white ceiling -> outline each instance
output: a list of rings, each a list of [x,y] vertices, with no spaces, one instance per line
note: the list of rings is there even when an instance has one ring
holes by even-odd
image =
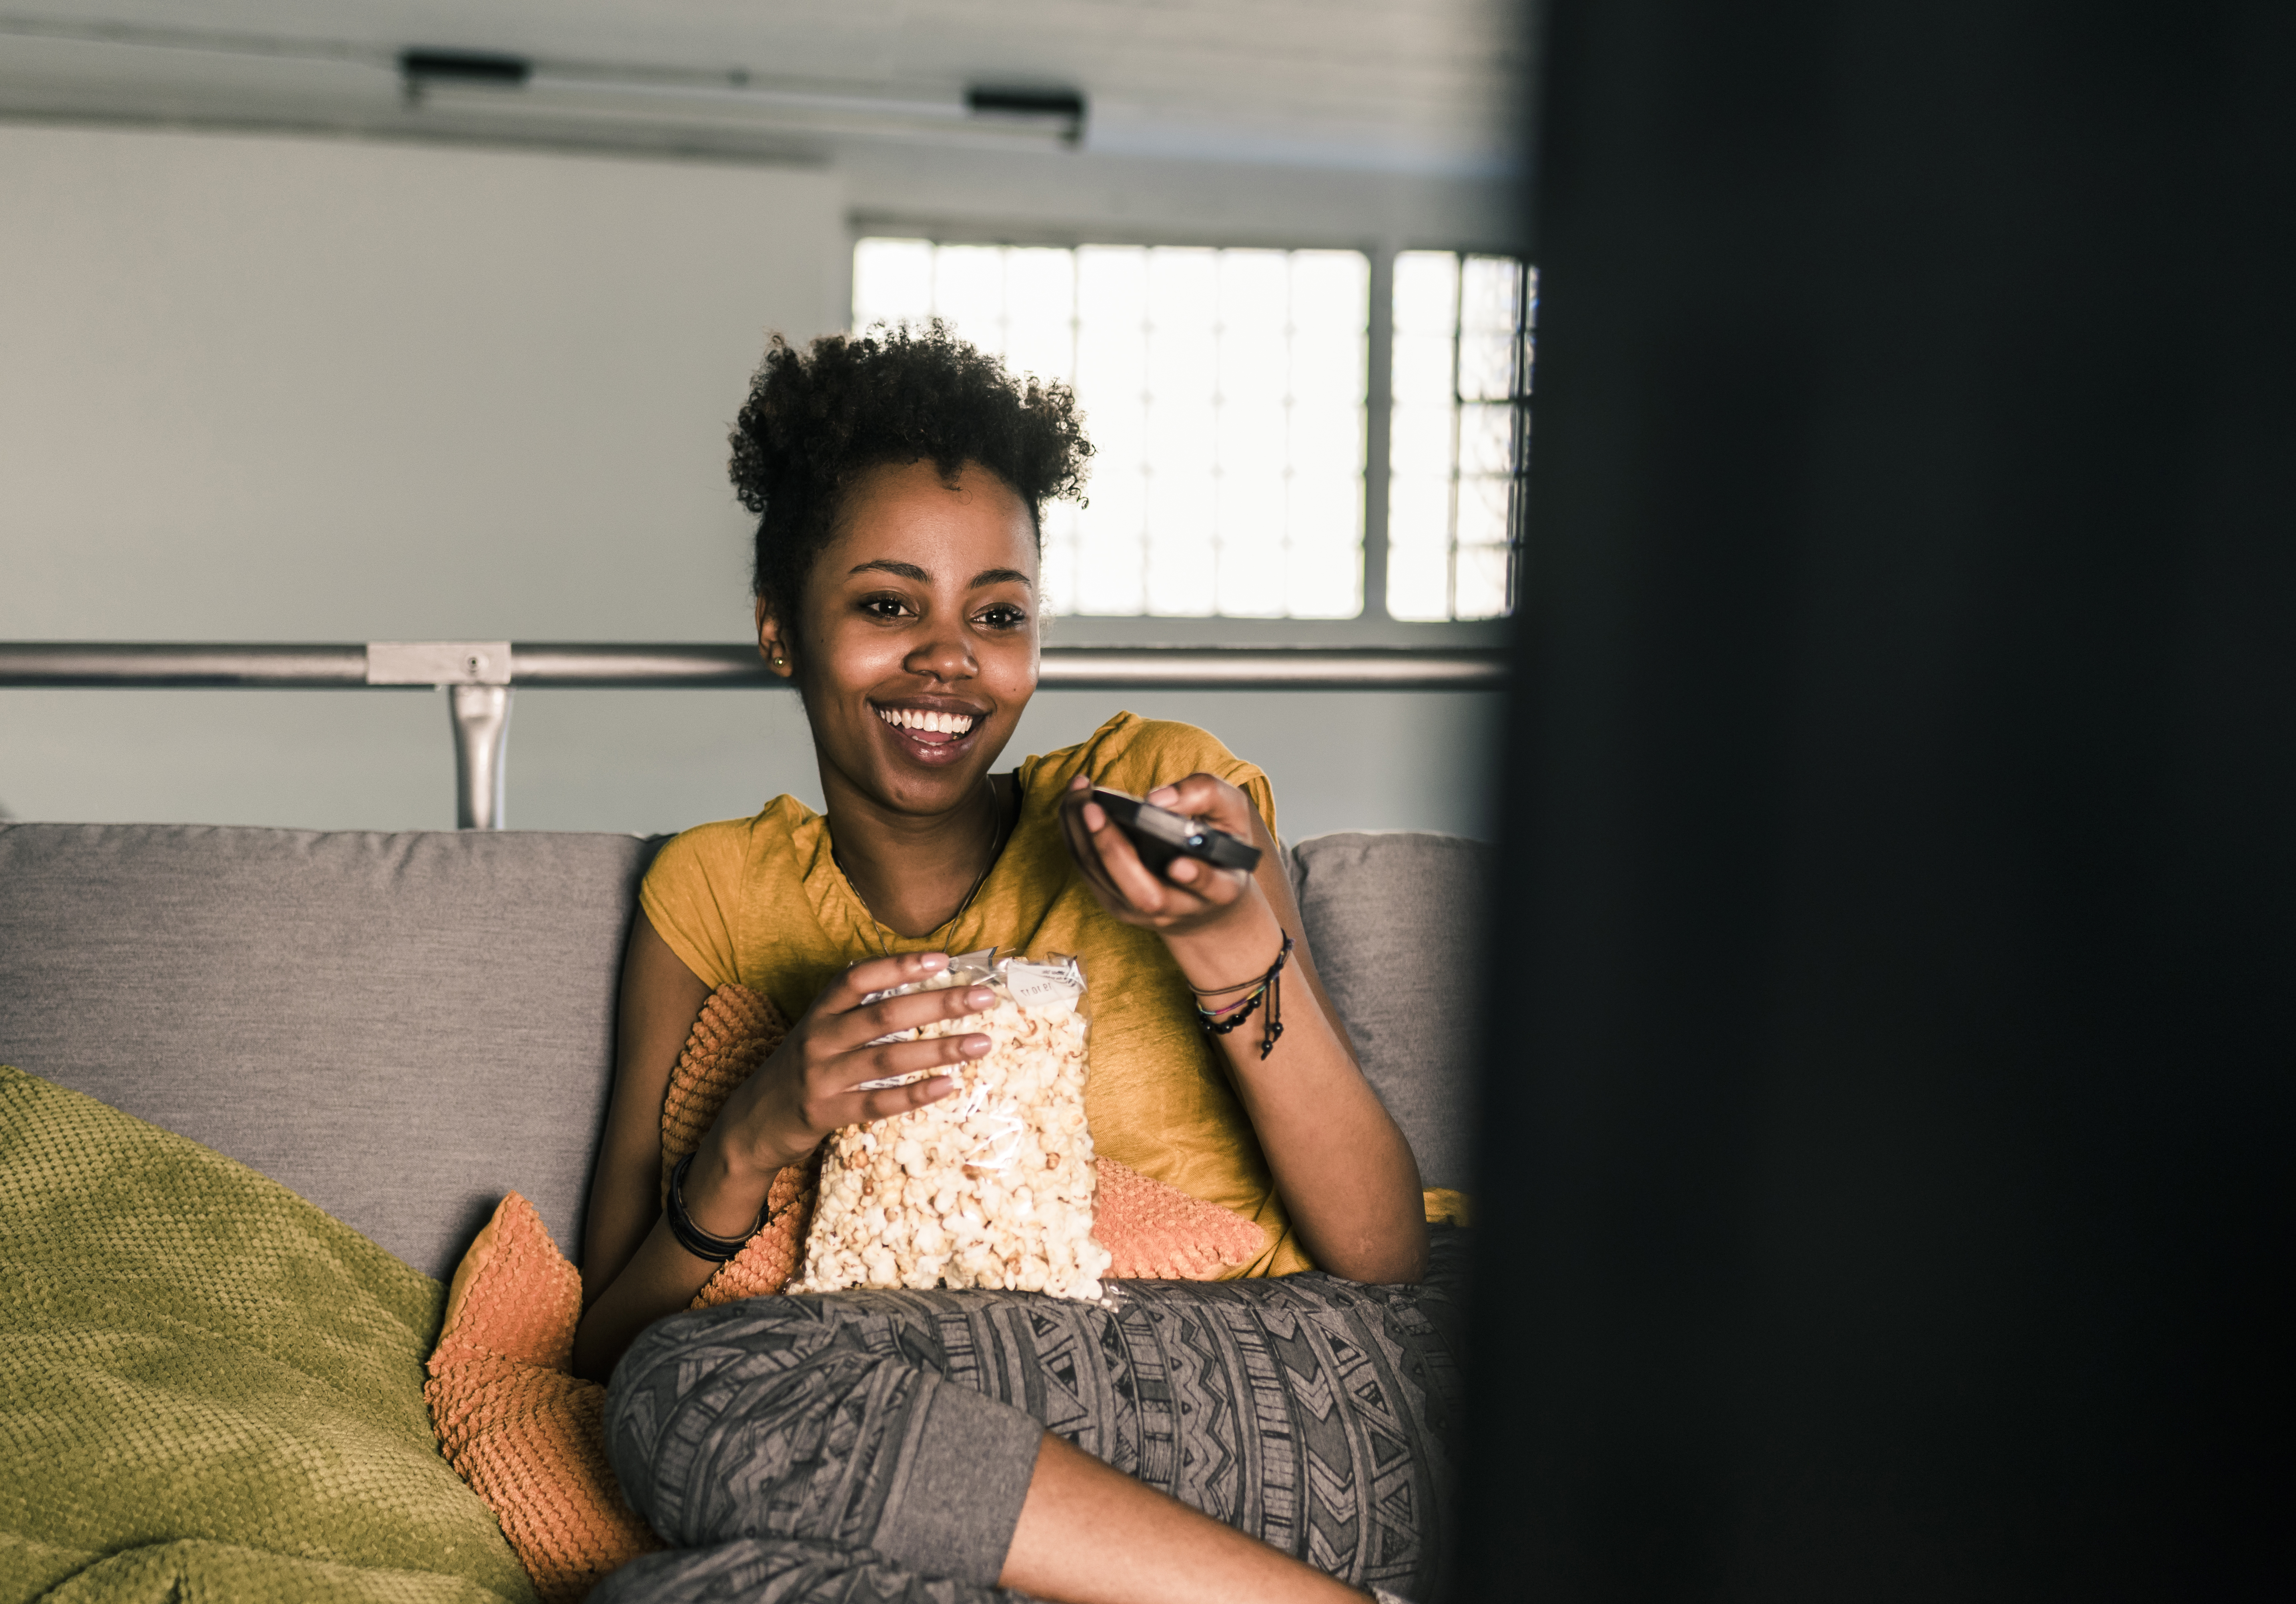
[[[1313,169],[1447,181],[1503,182],[1512,170],[1528,59],[1516,0],[659,0],[644,5],[602,0],[0,0],[0,115],[209,122],[833,160],[859,146],[959,145],[1013,136],[898,126],[898,119],[791,110],[787,91],[953,105],[969,83],[1034,84],[1078,88],[1091,107],[1081,157]],[[512,52],[553,66],[635,82],[648,74],[749,74],[750,90],[676,97],[463,89],[406,106],[390,62],[413,45]]]

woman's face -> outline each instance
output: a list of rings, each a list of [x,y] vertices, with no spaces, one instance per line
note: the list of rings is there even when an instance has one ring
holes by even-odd
[[[793,633],[759,610],[760,639],[769,659],[779,653],[802,689],[832,806],[840,782],[897,813],[943,813],[969,797],[1007,742],[1037,682],[1037,538],[1027,504],[995,474],[968,462],[952,489],[930,460],[873,470],[853,487],[840,526],[804,585]]]

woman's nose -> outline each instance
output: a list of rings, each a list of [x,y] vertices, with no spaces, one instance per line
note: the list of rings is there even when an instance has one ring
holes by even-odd
[[[978,673],[978,665],[962,629],[944,626],[930,626],[928,635],[905,658],[905,668],[913,673],[946,681],[972,677]]]

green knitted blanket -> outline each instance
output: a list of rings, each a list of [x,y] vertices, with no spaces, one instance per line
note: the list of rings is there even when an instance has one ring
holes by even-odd
[[[0,1067],[0,1600],[290,1601],[531,1602],[532,1588],[488,1510],[439,1457],[422,1395],[423,1363],[442,1317],[442,1286],[279,1185],[204,1147],[12,1068]]]

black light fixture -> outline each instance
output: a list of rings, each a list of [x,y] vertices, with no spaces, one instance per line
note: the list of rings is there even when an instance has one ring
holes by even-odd
[[[461,86],[515,88],[524,86],[533,76],[535,63],[529,58],[510,53],[430,47],[410,47],[399,53],[398,66],[403,87],[409,101],[419,101],[424,89],[434,83]]]
[[[978,119],[1060,124],[1061,137],[1070,145],[1080,142],[1087,106],[1084,94],[1073,88],[1061,87],[977,85],[967,87],[965,102],[968,113]]]

